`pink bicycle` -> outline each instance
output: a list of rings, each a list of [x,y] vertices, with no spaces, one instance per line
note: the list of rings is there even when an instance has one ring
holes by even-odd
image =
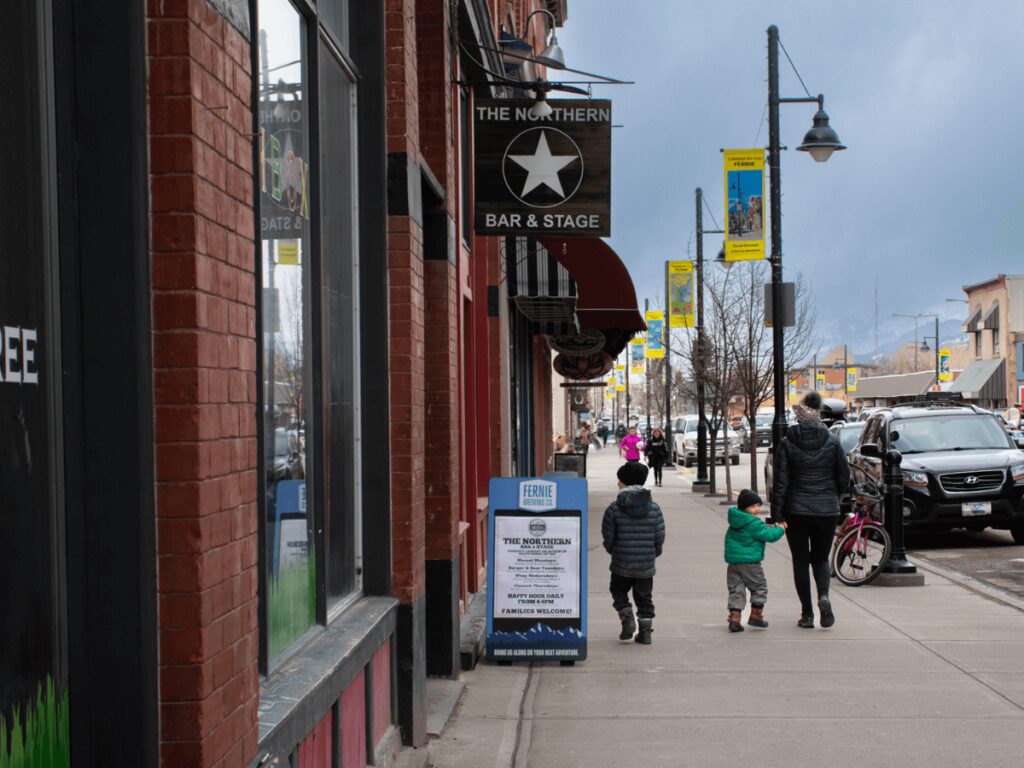
[[[842,583],[849,586],[861,586],[869,583],[881,573],[891,554],[892,546],[890,536],[883,526],[882,515],[882,497],[874,487],[864,484],[856,484],[851,495],[852,512],[847,515],[837,532],[831,555],[830,563],[833,575]]]

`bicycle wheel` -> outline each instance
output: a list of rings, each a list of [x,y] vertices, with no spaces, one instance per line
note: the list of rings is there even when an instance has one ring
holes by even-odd
[[[863,525],[850,530],[835,543],[831,558],[831,567],[837,579],[842,583],[849,586],[859,586],[870,583],[880,574],[891,554],[892,546],[889,535],[882,527],[875,525]]]

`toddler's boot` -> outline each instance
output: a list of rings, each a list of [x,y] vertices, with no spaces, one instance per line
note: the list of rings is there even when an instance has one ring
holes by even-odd
[[[632,609],[624,609],[618,612],[622,626],[619,639],[626,641],[630,640],[636,630],[636,625]]]
[[[645,618],[641,618],[639,621],[639,630],[635,638],[634,637],[636,643],[648,645],[652,644],[653,619]]]
[[[752,605],[750,614],[748,620],[748,625],[758,628],[768,628],[768,622],[763,617],[763,605]]]
[[[740,632],[744,631],[741,621],[741,611],[737,610],[729,610],[728,627],[730,632]]]

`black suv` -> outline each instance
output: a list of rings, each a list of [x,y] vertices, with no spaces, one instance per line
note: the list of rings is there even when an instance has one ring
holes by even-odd
[[[884,470],[881,459],[863,454],[864,445],[878,446],[867,453],[883,455],[889,449],[899,450],[903,457],[901,468],[904,485],[904,521],[909,529],[946,530],[960,528],[979,530],[989,527],[1010,530],[1016,543],[1024,544],[1024,453],[1017,449],[994,415],[975,406],[949,402],[920,401],[878,410],[868,418],[858,443],[849,453],[853,483],[869,480],[882,486]]]

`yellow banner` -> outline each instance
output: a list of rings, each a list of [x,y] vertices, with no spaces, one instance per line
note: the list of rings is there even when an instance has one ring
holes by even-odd
[[[643,337],[635,337],[630,342],[630,357],[631,373],[635,375],[643,375],[645,371],[645,341]]]
[[[664,358],[664,312],[659,310],[657,311],[646,311],[647,334],[646,337],[646,357],[652,359],[660,359]]]
[[[725,252],[727,261],[760,260],[765,258],[764,195],[764,149],[749,149],[749,150],[724,150],[725,204]]]
[[[820,372],[816,374],[816,389],[819,393],[823,393],[825,389],[825,376],[824,372]]]
[[[857,369],[852,367],[846,369],[846,377],[847,391],[852,393],[857,391]]]
[[[626,392],[625,379],[625,364],[618,364],[615,366],[616,374],[616,384],[615,388],[617,392]]]
[[[939,354],[939,381],[952,381],[952,374],[950,367],[951,350],[947,349],[940,349]]]
[[[790,401],[796,398],[797,392],[797,381],[790,379],[788,387],[788,397]]]
[[[687,328],[694,327],[694,265],[692,261],[668,261],[669,323],[669,328]]]

